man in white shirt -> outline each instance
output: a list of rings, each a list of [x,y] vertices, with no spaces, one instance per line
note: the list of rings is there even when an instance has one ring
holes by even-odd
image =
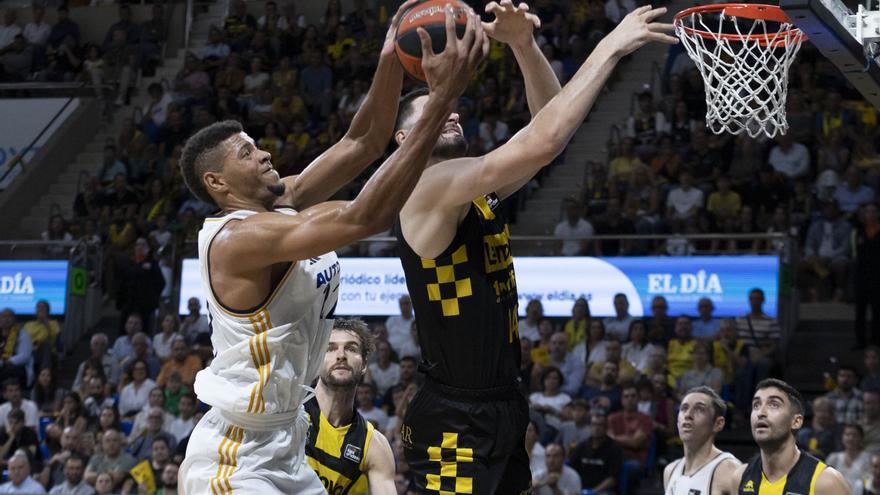
[[[570,198],[565,198],[563,202],[566,218],[557,224],[554,231],[554,237],[560,240],[561,244],[559,248],[559,253],[564,256],[570,256],[583,255],[587,253],[590,241],[586,238],[592,237],[594,233],[594,228],[587,220],[582,217],[579,204],[574,200]]]
[[[698,302],[697,308],[699,317],[693,321],[693,329],[692,334],[695,338],[708,339],[714,339],[720,329],[720,321],[722,320],[713,317],[714,305],[713,301],[709,298],[701,298]]]
[[[124,328],[126,334],[118,336],[110,352],[120,364],[134,357],[134,350],[132,344],[132,340],[135,335],[143,330],[143,320],[141,315],[137,313],[131,313],[126,320]]]
[[[215,57],[219,59],[226,58],[230,53],[230,48],[227,44],[223,42],[222,31],[216,27],[212,27],[209,31],[209,36],[208,43],[199,50],[199,58],[204,59],[211,57]]]
[[[567,334],[562,331],[553,335],[550,340],[549,353],[550,366],[557,367],[565,378],[564,384],[561,388],[562,391],[570,396],[575,396],[582,385],[586,369],[584,360],[577,357],[569,351],[569,342]],[[533,373],[543,373],[544,368],[537,366]]]
[[[289,26],[288,19],[284,16],[279,15],[277,8],[277,2],[270,0],[265,3],[265,14],[259,17],[257,24],[260,29],[265,29],[268,20],[274,20],[276,28],[280,31],[286,30]]]
[[[568,466],[564,465],[564,450],[559,444],[553,443],[546,446],[545,451],[545,468],[533,474],[533,486],[535,495],[580,495],[582,487],[580,477],[576,471]]]
[[[628,312],[629,304],[627,296],[623,293],[619,293],[614,296],[613,303],[616,315],[605,319],[604,322],[606,335],[614,335],[622,342],[628,341],[629,328],[634,318]]]
[[[693,178],[689,172],[682,172],[679,177],[680,186],[671,190],[667,198],[667,215],[671,218],[683,220],[692,216],[703,207],[704,197],[702,190],[693,187]]]
[[[357,402],[357,410],[366,420],[372,422],[378,430],[385,431],[388,424],[389,418],[386,412],[375,406],[375,402],[377,394],[377,389],[374,383],[359,383],[356,396]]]
[[[38,408],[34,402],[28,399],[22,398],[21,387],[17,379],[12,378],[3,382],[3,395],[6,402],[0,405],[0,417],[5,423],[6,430],[9,431],[10,427],[8,420],[8,414],[13,409],[21,409],[25,415],[25,425],[36,430],[38,428],[39,416],[39,412]]]
[[[44,20],[45,8],[39,5],[35,5],[33,9],[33,20],[25,25],[23,32],[24,37],[28,43],[36,46],[43,47],[47,45],[51,31],[51,26]]]
[[[385,325],[388,332],[388,340],[394,350],[399,352],[405,343],[412,339],[411,334],[411,327],[414,320],[413,306],[409,295],[400,296],[399,303],[400,315],[396,316],[391,316],[386,320]]]
[[[200,336],[204,334],[210,334],[210,326],[206,317],[201,314],[201,304],[199,298],[193,297],[188,300],[188,309],[190,313],[184,319],[181,325],[181,332],[185,337],[187,342],[191,345],[197,342]]]
[[[488,152],[496,148],[505,142],[510,138],[509,126],[504,122],[500,120],[496,111],[488,111],[479,126],[479,136],[483,143],[484,152]]]
[[[9,477],[10,481],[0,485],[0,494],[42,495],[46,493],[44,487],[39,483],[30,477],[31,470],[29,460],[27,455],[24,451],[18,450],[11,458],[8,463]]]
[[[166,431],[174,436],[178,443],[185,438],[190,435],[196,424],[195,414],[197,405],[197,400],[194,394],[188,393],[181,396],[179,400],[179,416],[166,425]]]
[[[769,157],[769,164],[778,172],[791,179],[802,177],[809,173],[810,161],[810,156],[809,151],[805,145],[794,142],[791,133],[787,133],[777,137],[777,145],[772,148]]]
[[[2,26],[0,26],[0,49],[5,48],[13,42],[16,36],[22,33],[22,28],[15,23],[16,17],[15,9],[7,8],[4,12],[4,22]]]
[[[95,491],[89,484],[84,481],[85,460],[79,454],[72,454],[67,459],[64,464],[65,481],[55,486],[49,491],[49,495],[94,495]]]

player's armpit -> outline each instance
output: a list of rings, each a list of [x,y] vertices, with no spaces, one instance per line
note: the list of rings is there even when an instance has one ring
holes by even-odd
[[[819,476],[816,481],[815,489],[815,493],[825,495],[851,495],[851,489],[849,484],[840,472],[835,469],[830,467],[826,467]]]
[[[369,484],[369,492],[373,495],[396,495],[395,478],[395,464],[392,450],[388,441],[383,434],[376,429],[373,434],[372,438],[365,462],[366,472]]]

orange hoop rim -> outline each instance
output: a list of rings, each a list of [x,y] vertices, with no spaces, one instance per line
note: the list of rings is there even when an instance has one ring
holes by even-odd
[[[768,35],[757,34],[745,35],[726,33],[717,33],[695,28],[684,26],[682,22],[684,18],[695,14],[712,13],[721,13],[733,17],[740,17],[753,20],[762,20],[788,24],[794,24],[791,20],[779,6],[766,4],[722,3],[696,6],[678,12],[674,17],[674,24],[687,34],[700,36],[704,38],[713,40],[722,39],[730,41],[757,41],[761,46],[773,45],[773,47],[785,46],[790,43],[799,43],[808,39],[805,33],[796,27],[791,29],[777,32],[775,41],[768,42]]]

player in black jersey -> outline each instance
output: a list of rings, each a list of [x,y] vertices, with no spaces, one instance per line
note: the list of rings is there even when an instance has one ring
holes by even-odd
[[[534,118],[526,128],[497,149],[479,158],[466,158],[467,144],[454,112],[435,147],[427,169],[400,214],[394,229],[416,316],[426,383],[408,407],[400,433],[406,456],[420,493],[520,494],[530,492],[530,469],[523,441],[528,420],[528,404],[516,389],[521,353],[517,325],[518,299],[507,226],[498,203],[517,190],[561,152],[584,118],[616,63],[625,55],[652,40],[673,43],[677,40],[662,32],[671,30],[671,25],[651,22],[666,11],[642,6],[624,19],[601,43],[562,91],[552,69],[533,39],[532,32],[538,21],[523,3],[516,7],[507,0],[485,7],[496,19],[483,25],[489,36],[511,47],[524,75],[528,104]],[[408,139],[410,127],[424,111],[425,93],[409,94],[401,101],[395,138],[398,145]]]

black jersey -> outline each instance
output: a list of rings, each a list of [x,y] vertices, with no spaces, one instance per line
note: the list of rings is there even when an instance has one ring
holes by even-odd
[[[789,473],[772,484],[763,474],[761,457],[758,455],[750,461],[741,479],[738,495],[820,495],[815,492],[816,481],[826,466],[822,461],[808,454],[801,452],[799,459]]]
[[[473,201],[452,242],[436,259],[423,259],[416,254],[403,237],[399,221],[394,226],[403,267],[416,318],[424,370],[429,377],[444,385],[466,389],[481,389],[516,385],[521,355],[518,327],[516,279],[509,244],[509,230],[499,208],[500,200],[493,194]]]

